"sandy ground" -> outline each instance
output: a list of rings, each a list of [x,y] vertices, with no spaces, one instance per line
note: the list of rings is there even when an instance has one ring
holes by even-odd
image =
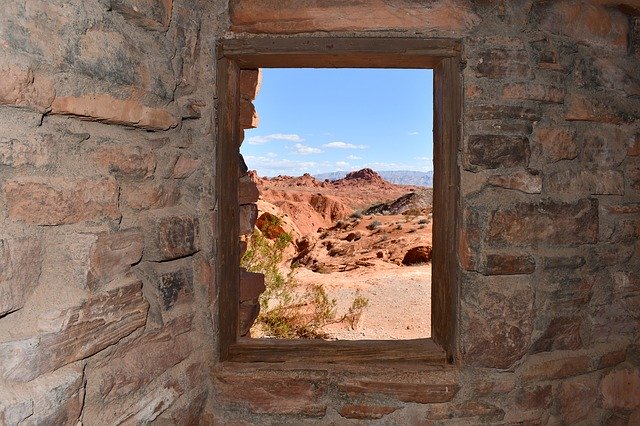
[[[329,324],[323,329],[333,337],[339,340],[385,339],[413,339],[430,337],[431,325],[431,265],[409,266],[396,266],[381,262],[377,268],[366,268],[345,272],[336,272],[329,274],[318,274],[301,267],[296,276],[300,283],[308,285],[320,282],[324,285],[329,297],[337,299],[337,317],[340,318],[347,310],[357,293],[368,299],[369,304],[353,331],[347,323]]]

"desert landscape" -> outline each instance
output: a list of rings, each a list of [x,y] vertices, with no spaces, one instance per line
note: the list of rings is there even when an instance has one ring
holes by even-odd
[[[250,172],[250,178],[255,182],[259,192],[256,232],[272,244],[286,236],[278,264],[282,277],[291,277],[296,296],[316,291],[315,297],[297,303],[302,312],[313,310],[319,296],[324,310],[332,312],[320,323],[312,337],[346,340],[369,339],[410,339],[430,337],[432,217],[432,189],[421,186],[399,185],[388,182],[372,169],[361,169],[336,180],[319,180],[308,174],[299,177],[279,176],[272,178],[259,177],[255,172]],[[252,337],[273,337],[254,325],[251,331]]]

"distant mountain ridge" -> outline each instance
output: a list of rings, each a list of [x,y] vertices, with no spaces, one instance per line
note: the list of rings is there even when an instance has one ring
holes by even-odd
[[[377,172],[382,178],[391,183],[401,185],[408,185],[429,187],[433,187],[433,172],[407,171],[402,170],[400,171],[379,171]],[[315,178],[322,181],[326,179],[333,181],[345,178],[349,172],[338,171],[336,172],[325,173],[314,175]]]

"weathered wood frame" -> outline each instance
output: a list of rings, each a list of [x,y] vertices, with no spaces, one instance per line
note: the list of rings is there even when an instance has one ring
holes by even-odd
[[[215,188],[218,199],[216,217],[217,221],[216,236],[217,246],[216,281],[218,286],[219,354],[221,361],[260,362],[352,363],[419,362],[433,364],[452,363],[457,357],[457,340],[459,276],[458,245],[459,197],[459,171],[458,162],[461,130],[462,88],[460,46],[459,41],[448,39],[387,38],[330,38],[324,37],[302,38],[265,37],[261,38],[222,40],[218,46],[217,88],[218,94]],[[325,342],[299,340],[249,339],[238,337],[239,252],[238,161],[242,134],[239,124],[239,74],[241,69],[271,68],[432,68],[434,72],[434,170],[432,317],[432,339],[389,341],[347,341]]]

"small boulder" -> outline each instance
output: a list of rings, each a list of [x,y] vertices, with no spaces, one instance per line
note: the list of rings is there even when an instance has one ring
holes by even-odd
[[[401,263],[407,266],[419,264],[427,263],[431,262],[432,258],[432,246],[416,246],[418,247],[411,248],[405,255]]]

